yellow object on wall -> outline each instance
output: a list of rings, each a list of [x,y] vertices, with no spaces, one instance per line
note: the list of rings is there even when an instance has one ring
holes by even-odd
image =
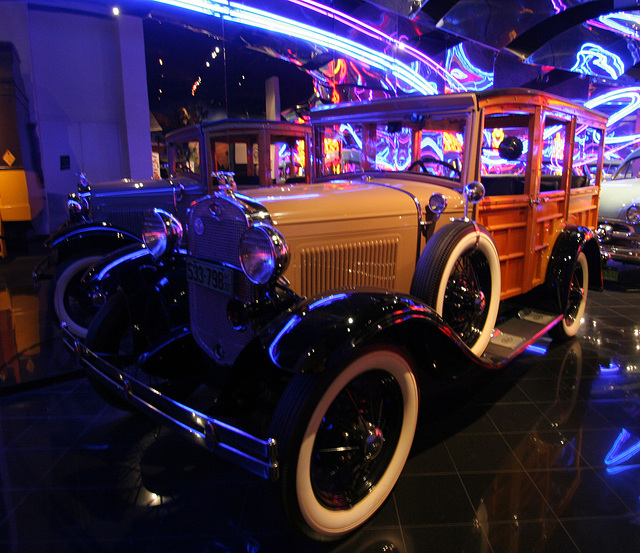
[[[0,221],[30,221],[32,217],[26,174],[24,170],[20,169],[0,169]]]

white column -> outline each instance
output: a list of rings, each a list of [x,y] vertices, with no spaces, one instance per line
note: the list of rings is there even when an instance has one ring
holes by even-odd
[[[122,91],[124,108],[123,113],[126,144],[131,179],[147,179],[153,176],[152,154],[150,130],[150,117],[147,86],[144,37],[142,20],[136,17],[128,16],[118,16],[118,29],[122,75]]]

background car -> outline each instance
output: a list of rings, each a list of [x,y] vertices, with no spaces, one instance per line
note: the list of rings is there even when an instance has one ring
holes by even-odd
[[[103,259],[105,255],[125,246],[142,245],[142,226],[145,213],[155,207],[171,213],[181,221],[186,221],[186,211],[191,202],[218,186],[212,172],[232,170],[241,186],[268,186],[288,182],[306,182],[309,174],[309,126],[294,123],[247,120],[224,120],[176,130],[166,136],[170,178],[139,181],[127,179],[110,182],[89,183],[85,175],[81,175],[77,191],[68,197],[69,221],[47,240],[47,245],[51,253],[34,271],[34,279],[38,282],[48,267],[53,266],[52,303],[57,318],[79,337],[86,337],[87,329],[99,306],[95,303],[92,290],[82,285],[81,280],[89,268]]]
[[[640,264],[640,149],[637,149],[626,157],[611,179],[603,181],[599,204],[598,234],[605,259],[630,264]],[[617,268],[613,267],[606,267],[604,274],[606,279],[616,281],[618,272]]]

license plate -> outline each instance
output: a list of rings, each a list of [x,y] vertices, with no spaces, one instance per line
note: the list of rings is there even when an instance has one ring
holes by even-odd
[[[187,260],[187,280],[213,290],[222,292],[231,295],[233,290],[233,270],[219,265],[192,259]]]
[[[604,269],[603,267],[603,279],[607,281],[616,282],[618,281],[619,274],[619,270],[616,268],[609,267],[605,267]]]

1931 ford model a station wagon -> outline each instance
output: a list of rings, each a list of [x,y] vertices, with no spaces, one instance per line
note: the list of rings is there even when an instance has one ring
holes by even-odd
[[[365,524],[390,494],[408,457],[418,420],[421,385],[429,378],[448,378],[470,368],[497,369],[548,331],[563,339],[577,333],[589,289],[602,287],[601,264],[595,229],[606,117],[558,98],[526,89],[425,97],[408,97],[329,107],[312,112],[316,182],[295,187],[238,192],[230,181],[192,205],[187,223],[187,275],[191,331],[199,350],[208,354],[207,383],[220,389],[220,400],[213,411],[193,409],[182,396],[169,397],[175,383],[192,375],[188,359],[172,366],[145,352],[124,364],[102,352],[120,347],[97,339],[74,344],[94,385],[105,395],[154,416],[199,443],[273,481],[283,515],[293,526],[314,539],[331,541]],[[145,237],[159,260],[176,256],[182,229],[164,212],[151,214]],[[93,336],[120,335],[101,317],[103,326],[88,333]],[[594,183],[581,169],[595,159],[599,169]]]

